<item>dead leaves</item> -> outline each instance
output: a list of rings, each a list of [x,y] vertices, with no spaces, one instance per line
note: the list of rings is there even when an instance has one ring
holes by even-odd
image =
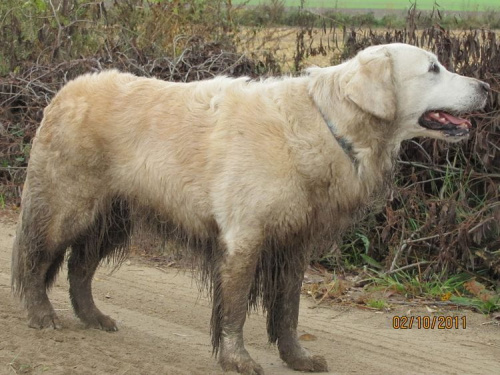
[[[317,339],[318,338],[314,335],[307,333],[300,335],[298,339],[301,341],[316,341]]]
[[[471,280],[465,283],[464,282],[464,286],[469,293],[478,298],[483,302],[487,302],[493,299],[494,298],[498,298],[498,296],[493,292],[489,290],[487,290],[485,286],[475,280]]]
[[[311,284],[305,288],[306,293],[312,297],[315,301],[318,305],[326,299],[331,300],[339,299],[352,285],[352,281],[345,280],[341,279],[337,279],[326,283],[317,283]]]

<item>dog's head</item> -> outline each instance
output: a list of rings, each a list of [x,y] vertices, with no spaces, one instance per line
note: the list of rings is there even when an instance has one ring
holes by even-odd
[[[482,81],[452,73],[439,63],[435,55],[424,50],[410,45],[396,43],[370,47],[358,53],[356,57],[333,71],[339,73],[339,95],[355,105],[355,108],[383,120],[397,125],[395,137],[400,141],[419,136],[424,136],[451,141],[457,141],[468,137],[472,122],[462,117],[470,112],[483,108],[486,102],[490,86]]]
[[[468,137],[472,122],[460,116],[484,108],[490,88],[488,84],[472,78],[464,77],[449,71],[439,63],[435,55],[418,48],[403,44],[395,44],[384,47],[391,57],[394,88],[397,94],[397,119],[402,130],[402,138],[406,139],[418,136],[425,136],[452,141],[456,141]]]

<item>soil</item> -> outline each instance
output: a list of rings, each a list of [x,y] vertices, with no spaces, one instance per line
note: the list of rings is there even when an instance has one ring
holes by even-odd
[[[212,353],[209,334],[210,304],[207,298],[199,292],[189,272],[171,268],[160,268],[142,262],[140,257],[133,257],[112,273],[113,267],[100,267],[93,284],[96,303],[103,312],[117,319],[120,331],[111,333],[87,329],[73,315],[68,295],[68,284],[63,271],[49,296],[64,326],[62,330],[36,330],[28,328],[21,304],[12,297],[10,290],[10,267],[11,249],[15,231],[13,221],[4,216],[0,221],[0,374],[222,374]],[[326,356],[332,374],[500,374],[500,327],[488,317],[471,311],[445,311],[440,314],[460,317],[460,329],[393,329],[393,315],[432,316],[424,308],[408,311],[408,307],[383,313],[328,305],[317,306],[310,298],[303,296],[298,334],[305,334],[303,343],[312,353]],[[251,314],[245,326],[246,347],[253,358],[261,364],[268,375],[296,373],[285,366],[278,356],[276,347],[267,343],[264,315],[257,312]],[[466,318],[466,329],[462,328],[462,317]]]

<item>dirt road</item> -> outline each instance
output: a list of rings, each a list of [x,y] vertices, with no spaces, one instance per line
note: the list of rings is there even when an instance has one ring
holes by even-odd
[[[64,270],[50,296],[64,326],[62,330],[36,330],[28,328],[20,304],[10,295],[10,257],[14,231],[13,223],[0,222],[0,374],[218,374],[222,373],[211,353],[209,333],[210,304],[204,296],[200,296],[189,273],[172,269],[163,270],[145,265],[133,258],[111,275],[110,268],[101,267],[94,282],[96,304],[104,311],[118,320],[120,331],[113,333],[85,329],[73,315],[67,291],[68,287]],[[315,308],[311,300],[303,297],[299,327],[301,332],[316,336],[318,340],[303,342],[310,351],[326,357],[333,374],[500,374],[500,327],[486,323],[489,318],[470,312],[455,312],[459,317],[466,316],[467,324],[466,329],[435,330],[397,330],[392,328],[392,316],[405,312],[377,313],[352,309],[347,310],[328,306]],[[254,359],[261,363],[268,375],[297,373],[285,367],[278,357],[276,348],[267,344],[265,333],[265,319],[261,314],[253,313],[247,322],[245,331],[247,348]]]

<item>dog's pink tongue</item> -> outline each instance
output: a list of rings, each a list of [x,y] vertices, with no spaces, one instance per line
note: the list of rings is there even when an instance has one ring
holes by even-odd
[[[458,125],[460,125],[465,124],[469,129],[472,125],[470,121],[466,119],[456,117],[448,113],[444,112],[439,112],[440,116],[446,118],[447,121],[453,124]]]

